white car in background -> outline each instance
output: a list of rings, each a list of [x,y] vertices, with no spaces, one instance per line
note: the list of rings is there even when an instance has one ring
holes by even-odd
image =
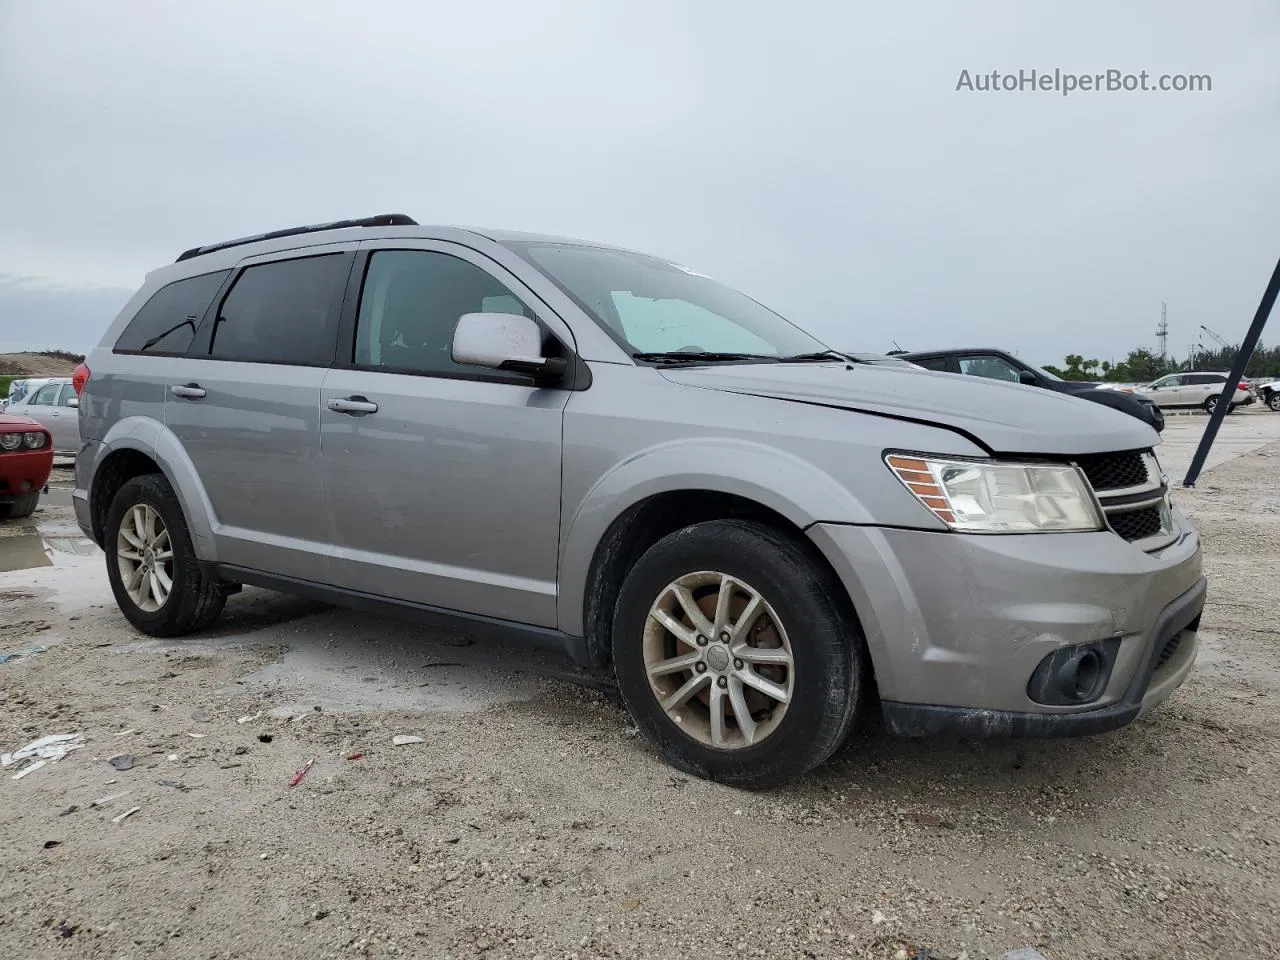
[[[80,448],[78,400],[70,377],[27,379],[27,392],[19,399],[10,403],[5,412],[9,415],[27,417],[38,422],[48,430],[52,438],[56,456],[76,456]]]
[[[1256,388],[1262,403],[1274,411],[1280,412],[1280,380],[1276,380],[1260,384]]]
[[[1213,412],[1229,376],[1227,373],[1204,371],[1192,371],[1166,375],[1144,386],[1135,387],[1133,392],[1146,396],[1162,408],[1201,408],[1208,412]],[[1237,384],[1228,413],[1232,412],[1236,407],[1253,403],[1254,398],[1247,385],[1242,382]]]

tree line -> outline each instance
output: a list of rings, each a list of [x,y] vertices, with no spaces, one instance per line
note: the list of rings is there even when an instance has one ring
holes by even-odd
[[[1128,383],[1142,383],[1149,382],[1167,374],[1195,370],[1229,372],[1239,349],[1238,345],[1221,349],[1197,351],[1191,358],[1179,360],[1169,357],[1164,358],[1145,348],[1137,348],[1129,352],[1125,360],[1115,363],[1090,359],[1074,354],[1065,357],[1063,368],[1045,364],[1044,369],[1065,380]],[[1245,378],[1280,377],[1280,347],[1265,347],[1259,343],[1245,368]]]

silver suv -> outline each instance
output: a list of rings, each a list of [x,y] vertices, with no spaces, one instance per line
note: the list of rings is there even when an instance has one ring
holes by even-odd
[[[667,259],[580,241],[505,232],[420,226],[401,214],[300,228],[193,249],[149,275],[77,374],[82,438],[73,500],[81,527],[101,545],[120,610],[144,634],[172,637],[207,627],[239,584],[252,584],[552,646],[615,679],[640,730],[670,763],[688,772],[741,786],[771,786],[807,772],[840,747],[860,711],[878,709],[892,734],[1039,737],[1098,733],[1123,726],[1172,694],[1192,669],[1205,593],[1198,536],[1171,502],[1150,426],[1096,403],[1008,384],[861,362],[836,352],[745,295]]]

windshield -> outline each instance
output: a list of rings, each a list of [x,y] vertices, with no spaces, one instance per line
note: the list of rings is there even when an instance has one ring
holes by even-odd
[[[1062,378],[1048,371],[1028,363],[1025,365],[1041,377],[1050,381],[1063,382]]]
[[[523,242],[510,244],[513,250],[536,266],[633,354],[690,353],[745,356],[749,358],[768,359],[827,351],[827,346],[747,296],[698,273],[659,258],[612,249],[573,244]]]

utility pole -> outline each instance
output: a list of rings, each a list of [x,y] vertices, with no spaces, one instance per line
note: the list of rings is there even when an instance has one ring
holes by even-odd
[[[1162,362],[1167,360],[1167,342],[1168,334],[1167,311],[1167,303],[1161,300],[1161,319],[1157,329],[1157,338],[1159,345],[1159,350]]]

